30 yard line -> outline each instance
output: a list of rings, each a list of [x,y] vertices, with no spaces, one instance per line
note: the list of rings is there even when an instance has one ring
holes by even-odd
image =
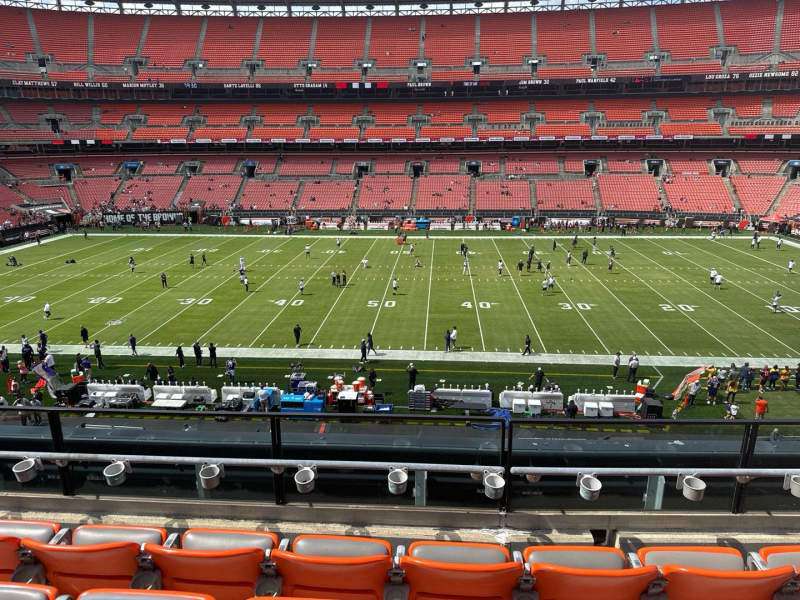
[[[390,272],[390,275],[388,280],[384,291],[383,296],[377,310],[376,315],[371,328],[369,331],[374,331],[383,306],[386,300],[387,293],[392,281],[393,277],[395,277],[395,271],[400,258],[403,252],[403,247],[399,246],[397,257],[393,266]]]
[[[238,303],[235,307],[223,315],[218,321],[202,334],[199,336],[198,340],[202,339],[222,323],[229,317],[233,315],[247,300],[254,296],[254,294],[248,293],[243,300]],[[258,292],[280,273],[297,259],[304,254],[305,250],[303,249],[294,257],[283,265],[274,273],[257,287],[254,291]],[[288,240],[276,247],[280,248],[288,242]],[[318,240],[309,245],[313,247],[319,240]]]
[[[343,286],[317,329],[307,345],[307,348],[311,346],[315,340],[335,308],[347,288]],[[369,253],[377,241],[374,239],[363,256],[351,271],[353,275],[350,279],[351,282],[357,278],[358,274],[364,270],[363,268],[359,269],[359,266],[363,260],[367,257]]]
[[[189,304],[162,323],[150,332],[140,338],[140,342],[149,337],[171,322],[193,306],[193,304]],[[236,278],[236,275],[223,278],[223,280],[209,291],[207,292],[203,292],[204,295],[211,294],[231,280]],[[252,262],[251,266],[268,257],[271,253],[265,253]],[[279,248],[288,243],[291,239],[286,239],[283,243],[276,246]],[[242,251],[250,245],[248,245],[241,249]],[[274,274],[270,279],[275,276]]]
[[[629,246],[620,240],[619,243],[628,248],[667,271],[671,273],[677,278],[688,284],[721,306],[764,334],[796,354],[800,353],[796,350],[742,315],[696,286],[691,282],[682,277],[669,268],[659,264],[634,248]],[[663,250],[666,248],[653,242],[649,242]]]
[[[485,351],[485,344],[481,321],[480,319],[479,308],[474,286],[474,282],[472,280],[472,266],[468,262],[468,271],[467,276],[471,287],[473,299],[473,306],[475,310],[479,332],[480,337],[481,341],[482,350]],[[464,237],[460,240],[464,243]]]
[[[579,265],[592,277],[628,312],[655,340],[666,349],[669,354],[673,354],[673,351],[640,319],[634,312],[589,269],[581,262],[577,260],[577,264]],[[559,244],[568,254],[569,250],[565,246]]]
[[[513,275],[510,270],[509,266],[509,275],[513,286],[524,310],[533,328],[540,345],[542,352],[547,352],[544,342],[523,298],[517,285]],[[504,261],[504,259],[496,242],[493,238],[492,242],[500,259]],[[529,247],[525,239],[521,240],[527,249]]]
[[[434,238],[432,245],[428,286],[427,297],[425,326],[424,335],[423,350],[427,350],[427,342],[429,321],[430,309],[430,303],[432,282],[433,266],[435,254],[435,244],[436,240]]]
[[[63,302],[75,296],[86,292],[86,291],[98,286],[106,284],[113,279],[125,274],[126,270],[116,273],[98,282],[80,289],[62,298],[57,298],[56,301],[51,303],[54,305],[58,302]],[[37,314],[40,310],[35,310],[15,320],[2,324],[3,327],[8,326]],[[59,323],[48,328],[51,330],[55,328],[62,323]],[[146,264],[157,259],[153,258],[141,264]],[[166,244],[173,240],[164,241],[163,244]],[[185,244],[182,248],[189,245],[190,244]],[[126,291],[131,288],[126,288]]]
[[[250,347],[252,348],[258,340],[291,304],[292,301],[296,299],[299,294],[299,290],[287,302],[281,309],[251,342]],[[308,279],[309,281],[313,279],[320,270],[333,258],[337,255],[335,250],[312,274]],[[346,239],[343,243],[343,245],[348,243],[349,239]]]

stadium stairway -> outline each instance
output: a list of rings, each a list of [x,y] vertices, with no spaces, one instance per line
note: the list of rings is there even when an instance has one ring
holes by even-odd
[[[536,216],[538,213],[538,203],[536,193],[536,186],[532,184],[529,185],[530,195],[530,201],[532,209],[532,214]]]
[[[188,184],[189,178],[184,175],[180,185],[172,201],[170,207],[174,208],[178,206],[182,197],[184,191]]]
[[[596,45],[596,30],[595,11],[589,11],[588,18],[589,27],[588,31],[589,33],[589,43],[590,51],[593,55],[597,54]]]
[[[722,178],[729,195],[732,200],[735,207],[737,211],[742,210],[742,205],[739,196],[731,182],[729,177]]]
[[[39,56],[43,55],[42,45],[40,39],[36,25],[33,16],[33,14],[30,9],[26,9],[26,13],[28,24],[30,30],[31,36],[34,46],[35,51]]]
[[[146,41],[150,26],[150,16],[146,16],[144,20],[140,37],[137,46],[135,58],[139,59],[142,57],[142,53],[144,45]]]
[[[785,7],[784,0],[777,0],[776,5],[776,14],[774,36],[773,53],[780,54],[784,11]]]
[[[87,66],[92,69],[94,62],[94,43],[95,39],[94,30],[94,15],[89,12],[87,19]]]
[[[658,28],[656,12],[654,7],[650,7],[649,12],[651,35],[653,42],[653,48],[655,53],[660,53],[660,45],[658,33]],[[656,69],[660,68],[660,60],[656,64]]]
[[[318,21],[316,18],[312,20],[312,25],[310,34],[308,54],[308,60],[313,60],[316,47],[317,36],[318,26]]]
[[[713,5],[714,16],[717,32],[718,42],[720,46],[725,46],[724,30],[721,12],[719,5],[715,2]]]
[[[769,215],[773,214],[781,203],[784,197],[787,193],[791,186],[793,181],[787,177],[786,181],[780,191],[776,196],[773,201],[765,212],[765,215]]]
[[[592,177],[592,192],[595,205],[595,211],[599,214],[603,211],[603,207],[602,200],[600,194],[599,187],[597,184],[597,179]]]
[[[372,18],[368,17],[366,21],[363,48],[364,48],[363,55],[364,60],[368,59],[370,55],[371,40],[372,26]]]
[[[201,24],[200,30],[197,41],[195,51],[193,58],[198,61],[202,57],[202,53],[205,41],[206,34],[208,25],[208,21],[207,17],[202,19]]]

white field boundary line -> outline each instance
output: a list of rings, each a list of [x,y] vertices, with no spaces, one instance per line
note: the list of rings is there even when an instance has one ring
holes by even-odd
[[[441,351],[383,350],[381,360],[406,362],[441,361],[465,363],[506,364],[530,364],[532,369],[535,365],[548,364],[589,365],[609,367],[614,355],[590,354],[539,354],[521,357],[519,352],[482,352],[468,351],[452,353]],[[317,348],[278,348],[218,347],[218,354],[237,358],[309,360],[355,360],[359,352],[350,348],[327,349]],[[642,367],[678,367],[690,369],[709,364],[723,364],[765,361],[771,364],[792,364],[798,357],[730,356],[687,356],[639,355]],[[174,359],[174,348],[170,346],[136,346],[140,357],[161,357]],[[84,345],[54,344],[50,347],[54,354],[65,357],[66,361],[71,362],[77,352],[84,353]],[[103,347],[104,356],[130,357],[130,348],[125,345]]]
[[[198,339],[202,339],[224,322],[227,318],[231,316],[249,299],[255,295],[248,293],[243,300],[238,303],[235,307],[226,313],[215,323],[201,335]],[[273,279],[296,260],[304,254],[305,250],[303,248],[296,256],[286,262],[268,278],[257,287],[254,291],[257,292],[263,288]],[[280,248],[291,240],[287,240],[277,246],[276,249]],[[316,243],[316,242],[309,245],[313,247]],[[268,253],[263,256],[267,256]]]
[[[403,254],[404,246],[398,246],[398,252],[397,257],[389,275],[382,298],[375,316],[375,318],[369,331],[374,332],[377,323],[389,289],[391,285],[392,280],[395,276],[395,272],[398,263]]]
[[[576,263],[592,277],[596,281],[602,286],[604,290],[616,300],[658,343],[666,350],[668,354],[673,354],[673,351],[647,326],[634,312],[587,267],[579,260],[576,260]],[[562,245],[560,246],[568,253],[569,249]]]
[[[546,352],[547,350],[539,331],[517,285],[512,272],[513,264],[508,271],[514,288],[522,306],[533,328],[540,345],[541,351]],[[491,240],[499,257],[505,264],[505,260],[495,240]],[[522,240],[524,245],[529,248],[528,243],[524,240]]]
[[[306,345],[307,347],[311,347],[337,305],[347,288],[346,286],[343,286],[333,303],[310,340]],[[359,261],[351,271],[353,275],[350,279],[351,282],[357,278],[358,274],[364,271],[364,269],[359,267],[364,259],[366,259],[372,249],[377,241],[378,240],[373,240],[365,253]]]
[[[123,276],[128,270],[127,268],[120,272],[112,275],[100,281],[76,291],[62,298],[57,298],[52,304],[56,305],[56,302],[62,302],[87,291],[97,286],[106,284],[113,279]],[[40,312],[39,310],[35,310],[21,317],[9,322],[0,324],[3,328],[28,318]],[[141,264],[146,264],[161,257],[155,257],[146,261]],[[60,323],[48,328],[51,330],[56,328]],[[185,244],[180,248],[184,248],[190,244]],[[160,246],[162,244],[158,244],[156,247]]]
[[[194,303],[185,306],[169,318],[147,334],[140,338],[142,340],[146,339],[154,334],[195,305]],[[222,281],[207,292],[203,292],[203,296],[212,294],[218,289],[230,281],[235,279],[236,275],[225,277],[223,277]],[[255,265],[272,254],[270,253],[264,253],[252,262],[251,265]],[[240,250],[243,251],[254,244],[249,244]],[[279,248],[290,240],[285,240],[282,245],[276,246]]]
[[[138,306],[124,315],[119,320],[124,322],[129,316],[137,312],[142,308],[148,305],[188,281],[204,272],[204,269],[198,269],[195,273],[177,283],[174,287],[168,288],[155,295],[146,302]],[[236,254],[255,243],[255,240],[254,242],[236,250],[221,259],[223,261]],[[122,293],[146,282],[142,281],[128,288],[119,293]],[[183,259],[179,262],[175,263],[168,268],[185,264],[185,259]],[[107,325],[94,334],[97,335],[111,327]]]
[[[628,268],[619,260],[615,258],[615,263],[642,283],[655,294],[671,306],[675,306],[676,304],[656,289],[632,270]],[[700,323],[690,316],[687,312],[680,310],[676,311],[690,321],[697,327],[703,331],[713,340],[722,346],[733,354],[736,352],[729,346],[707,329]]]
[[[50,288],[61,285],[76,278],[82,277],[87,273],[108,265],[112,263],[116,260],[119,260],[123,257],[116,257],[116,258],[102,262],[97,265],[79,273],[60,280],[55,283],[49,285],[34,291],[24,293],[23,295],[36,295]],[[31,276],[31,278],[39,277],[63,268],[63,264],[54,268]],[[92,255],[92,258],[98,257],[111,252],[119,251],[119,248],[111,248],[113,249],[103,251],[97,254]],[[80,249],[77,253],[82,253],[85,249]],[[132,250],[126,250],[123,255],[129,252]],[[124,274],[124,270],[119,274]]]
[[[722,302],[695,285],[690,281],[682,277],[669,268],[659,264],[640,252],[621,242],[624,246],[650,261],[653,262],[677,278],[683,281],[704,295],[730,312],[749,325],[757,329],[762,333],[775,341],[797,355],[800,355],[800,351],[790,346],[782,341]],[[666,248],[658,244],[652,244],[666,251]],[[693,261],[686,261],[691,263]]]
[[[484,338],[477,299],[473,279],[472,266],[471,262],[468,262],[468,271],[467,276],[469,280],[473,298],[473,305],[475,310],[481,343],[482,351],[486,351]],[[463,242],[465,238],[461,238],[462,242]],[[455,347],[450,349],[455,350]]]
[[[212,233],[186,233],[176,232],[174,233],[91,233],[92,237],[104,236],[109,237],[155,237],[159,236],[243,238],[256,237],[266,238],[287,237],[284,234],[242,234],[230,233],[226,234]],[[514,239],[573,239],[574,234],[565,235],[533,233],[529,234],[493,235],[487,234],[483,235],[479,234],[472,235],[455,233],[451,235],[435,235],[429,239],[442,239],[457,240],[470,239],[474,240],[487,239],[507,240]],[[666,234],[662,235],[644,234],[619,235],[602,234],[597,235],[598,241],[612,239],[634,240],[639,239],[706,239],[706,234],[689,235],[685,234]],[[288,237],[306,239],[332,238],[336,235],[332,232],[328,234],[306,234],[294,233]],[[358,238],[363,239],[394,239],[393,235],[389,233],[379,235],[364,233],[360,230],[355,230]],[[750,238],[742,237],[726,238],[730,240],[738,240],[749,242]],[[420,238],[425,240],[423,232],[416,236],[412,233],[408,239]],[[81,234],[65,234],[61,239],[65,237],[74,237]],[[584,235],[578,238],[585,239],[590,236]]]
[[[793,293],[800,294],[800,291],[779,282],[773,280],[756,271],[725,258],[714,254],[698,247],[687,242],[683,242],[689,247],[714,256],[731,264],[740,269],[745,270],[758,276]],[[774,267],[778,267],[785,271],[787,270],[787,265],[782,266],[778,264],[750,253],[731,247],[734,251],[756,259],[766,263]]]
[[[732,286],[740,289],[749,295],[765,303],[766,307],[770,305],[770,298],[765,299],[761,297],[744,287],[731,281],[726,281]],[[703,270],[703,266],[687,258],[685,258],[681,255],[677,255],[677,256]],[[792,313],[786,312],[782,313],[800,321],[800,317]],[[768,278],[764,277],[764,278],[778,286],[783,287],[782,285]],[[739,267],[743,269],[757,274],[756,272],[744,267]],[[731,264],[736,265],[736,263],[723,258],[726,262],[730,262]],[[719,258],[716,255],[711,255]],[[795,292],[790,289],[789,291]]]
[[[436,240],[433,239],[430,263],[430,266],[427,295],[426,315],[424,335],[423,350],[427,350],[427,342],[429,326],[430,305],[432,282],[433,267],[435,254],[435,248]]]
[[[252,341],[249,347],[253,347],[258,340],[280,316],[300,294],[299,289],[286,303],[270,321]],[[335,250],[307,279],[309,281],[313,280],[319,271],[326,266],[331,259],[337,256],[337,254]],[[345,246],[350,239],[346,239],[343,243]]]
[[[54,256],[18,267],[14,267],[11,271],[4,273],[0,273],[0,277],[15,274],[27,268],[52,260],[56,260],[75,253],[75,251],[71,251],[60,255]],[[7,254],[21,250],[38,246],[33,242],[32,244],[25,244],[17,246],[11,246],[5,249],[0,250],[0,255]],[[71,234],[52,238],[48,238],[47,242],[51,243],[70,238]],[[106,240],[83,248],[79,251],[84,251],[93,247],[106,243],[111,240]],[[43,273],[48,273],[56,269],[52,269]]]

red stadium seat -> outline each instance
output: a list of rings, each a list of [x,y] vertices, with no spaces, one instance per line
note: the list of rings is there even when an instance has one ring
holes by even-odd
[[[56,523],[40,521],[25,521],[3,520],[0,524],[0,581],[10,581],[12,575],[19,564],[18,552],[20,547],[20,540],[24,538],[32,539],[45,544],[60,530],[60,526]]]
[[[280,595],[345,600],[382,600],[392,563],[391,545],[382,539],[328,535],[300,535],[293,540],[290,551],[278,550],[272,552],[271,557],[282,583]]]

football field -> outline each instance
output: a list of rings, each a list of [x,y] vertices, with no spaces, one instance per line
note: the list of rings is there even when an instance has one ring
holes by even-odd
[[[788,241],[779,252],[774,241],[764,238],[760,250],[750,250],[750,235],[717,241],[691,236],[598,237],[597,250],[592,249],[591,236],[582,236],[573,250],[571,236],[469,235],[409,236],[415,247],[413,255],[388,235],[342,235],[340,248],[332,236],[135,234],[70,235],[41,244],[3,250],[0,272],[0,341],[16,350],[22,333],[35,340],[38,329],[45,329],[55,350],[73,351],[82,325],[111,352],[121,352],[132,333],[141,348],[172,348],[181,343],[189,356],[194,340],[236,350],[239,356],[261,356],[264,349],[294,348],[293,326],[301,324],[303,351],[338,351],[357,358],[359,341],[371,330],[379,351],[442,352],[446,330],[457,327],[459,352],[516,353],[521,351],[526,333],[530,335],[535,353],[605,357],[616,352],[665,357],[795,358],[800,357],[800,275],[787,273],[788,259],[800,259],[800,247]],[[553,290],[542,293],[543,273],[516,269],[532,245],[544,267],[549,261],[556,280]],[[238,273],[239,257],[246,261],[250,292],[245,292]],[[709,269],[716,268],[726,279],[719,290],[709,283]],[[331,283],[332,271],[347,273],[347,286],[338,288]],[[776,290],[782,294],[782,311],[774,314],[769,304]],[[465,275],[460,243],[468,244],[469,273]],[[11,253],[23,263],[21,267],[4,266]],[[610,272],[607,252],[612,245],[617,255]],[[51,303],[53,314],[48,321],[43,316],[43,304]],[[166,273],[169,287],[162,290],[160,273]],[[126,263],[132,255],[137,265],[133,274]],[[590,251],[586,266],[580,263],[583,249]],[[505,273],[498,275],[498,260],[505,262]],[[573,252],[572,266],[565,264],[568,250]],[[391,280],[396,276],[399,288],[394,294]],[[200,265],[203,252],[209,265]]]

